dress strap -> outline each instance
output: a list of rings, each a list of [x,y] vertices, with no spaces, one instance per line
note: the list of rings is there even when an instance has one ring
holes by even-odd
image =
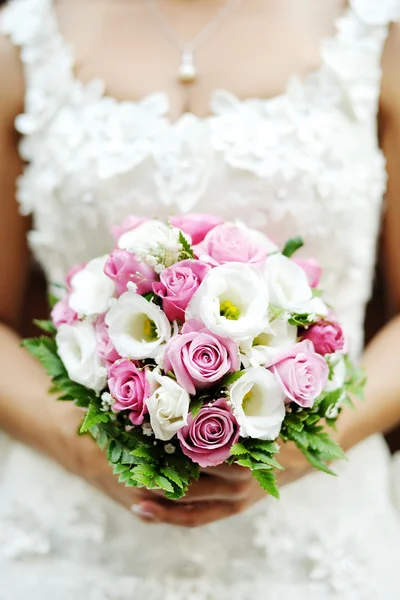
[[[0,32],[8,35],[14,44],[20,48],[20,55],[24,70],[26,91],[25,100],[25,112],[16,119],[16,129],[25,136],[33,135],[46,124],[62,101],[71,85],[73,70],[73,54],[64,41],[59,31],[54,12],[52,0],[11,0],[5,8],[0,18]]]
[[[349,0],[348,10],[336,21],[337,32],[334,38],[326,40],[322,49],[322,56],[325,67],[334,77],[342,92],[344,110],[351,113],[358,120],[375,124],[380,93],[381,77],[381,60],[383,48],[388,34],[390,23],[400,19],[400,0]]]

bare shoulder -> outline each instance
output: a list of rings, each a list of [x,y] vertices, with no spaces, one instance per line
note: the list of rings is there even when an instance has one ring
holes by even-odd
[[[24,78],[23,69],[20,61],[18,48],[14,46],[10,39],[6,36],[0,33],[0,109],[1,121],[8,123],[15,118],[16,115],[22,112],[24,104]],[[4,9],[0,10],[0,20],[2,17],[2,13]]]
[[[389,35],[384,50],[382,58],[382,75],[381,98],[380,104],[383,115],[388,117],[396,115],[400,118],[400,27],[400,23],[393,23],[390,28]]]

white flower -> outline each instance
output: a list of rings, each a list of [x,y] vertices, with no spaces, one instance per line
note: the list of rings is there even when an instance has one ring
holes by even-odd
[[[306,275],[303,269],[288,258],[280,254],[275,254],[267,258],[265,265],[264,272],[268,287],[271,305],[278,307],[291,312],[300,313],[313,312],[310,304],[312,297],[312,290],[308,283]]]
[[[189,409],[190,398],[186,390],[170,377],[160,375],[160,373],[155,371],[147,373],[147,378],[151,386],[151,394],[146,402],[150,417],[150,422],[156,438],[161,440],[168,441],[175,435],[180,428],[187,424],[187,420]]]
[[[123,357],[137,360],[149,358],[154,358],[162,353],[164,344],[169,340],[171,333],[171,326],[165,314],[156,304],[147,301],[144,297],[127,291],[113,304],[106,316],[105,321],[109,328],[108,332],[111,340],[118,353]]]
[[[318,316],[327,317],[329,312],[328,308],[324,301],[321,298],[317,297],[313,297],[310,303],[310,309],[313,315]]]
[[[245,371],[244,375],[230,387],[230,398],[233,412],[240,426],[240,436],[249,437],[265,440],[275,440],[279,435],[285,414],[284,394],[274,374],[262,367],[254,367]]]
[[[113,281],[104,274],[104,266],[108,258],[108,254],[94,259],[88,262],[86,266],[75,274],[71,280],[71,285],[72,291],[69,298],[69,303],[72,309],[80,315],[95,315],[103,313],[107,311],[109,307],[111,299],[115,292],[115,285]]]
[[[276,318],[268,324],[267,328],[261,333],[251,342],[247,342],[241,345],[242,357],[242,362],[247,366],[269,366],[276,355],[283,349],[295,345],[297,338],[297,327],[289,325],[287,321],[281,318]]]
[[[134,229],[126,232],[119,238],[118,243],[119,248],[128,250],[140,256],[149,264],[155,268],[161,263],[165,268],[175,263],[178,259],[181,248],[179,241],[179,236],[180,230],[158,220],[150,220],[143,223]],[[185,235],[189,242],[191,241],[188,235]]]
[[[199,288],[194,295],[186,311],[187,318],[199,319],[214,333],[238,341],[253,338],[266,328],[268,321],[268,291],[261,274],[256,268],[246,264],[238,263],[229,263],[213,269],[208,273]]]
[[[59,355],[66,369],[70,379],[98,393],[105,387],[107,378],[106,371],[96,350],[97,344],[95,329],[92,323],[86,321],[80,322],[78,321],[70,325],[64,324],[59,326],[56,336],[56,341]]]

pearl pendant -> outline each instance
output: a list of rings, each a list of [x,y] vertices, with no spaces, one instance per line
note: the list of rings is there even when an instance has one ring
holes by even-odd
[[[192,52],[184,51],[181,58],[181,63],[179,67],[178,74],[178,78],[181,83],[188,84],[192,83],[196,80],[197,76],[197,70],[194,61],[194,56]]]

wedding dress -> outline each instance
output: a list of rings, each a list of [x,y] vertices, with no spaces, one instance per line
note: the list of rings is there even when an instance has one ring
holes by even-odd
[[[381,74],[380,57],[390,21],[400,17],[400,0],[354,0],[336,22],[336,34],[321,44],[321,67],[303,80],[293,77],[282,95],[267,100],[253,99],[242,101],[227,91],[216,91],[211,101],[211,116],[201,119],[189,113],[171,123],[167,95],[157,92],[138,102],[119,102],[105,95],[103,82],[97,80],[84,85],[73,76],[73,53],[59,34],[51,0],[13,0],[4,12],[1,27],[21,49],[27,84],[25,113],[17,117],[16,126],[22,137],[20,152],[27,166],[17,185],[21,213],[34,215],[28,242],[51,283],[60,282],[70,267],[111,249],[110,227],[131,213],[152,217],[190,211],[217,213],[228,220],[235,217],[263,230],[279,244],[299,233],[306,239],[305,255],[316,256],[325,268],[323,286],[345,325],[355,357],[362,351],[364,310],[371,291],[386,174],[384,159],[377,143],[376,116]],[[338,478],[314,473],[283,489],[280,503],[269,497],[244,514],[195,530],[144,524],[80,480],[28,448],[0,434],[0,600],[216,600],[396,600],[400,594],[400,518],[394,504],[390,456],[381,436],[369,438],[349,453],[350,462],[337,465]]]

